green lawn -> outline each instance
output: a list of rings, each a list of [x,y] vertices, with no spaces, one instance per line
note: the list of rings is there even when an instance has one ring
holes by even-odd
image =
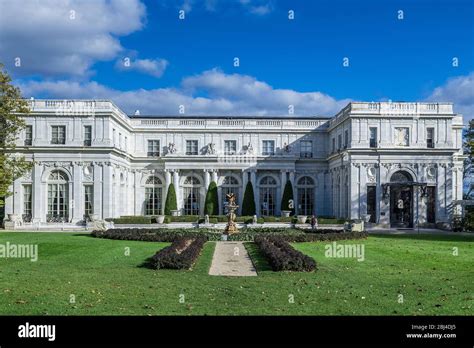
[[[324,256],[324,243],[308,243],[294,244],[298,249],[316,259],[319,269],[313,273],[274,273],[251,242],[246,244],[259,272],[259,276],[246,278],[216,277],[207,275],[215,243],[207,243],[193,271],[151,270],[141,266],[145,260],[167,244],[97,239],[84,234],[60,233],[0,233],[0,243],[39,244],[39,259],[36,263],[26,259],[0,259],[0,314],[29,315],[82,315],[86,314],[117,315],[203,315],[249,314],[298,315],[445,315],[449,314],[474,315],[474,237],[450,236],[372,236],[365,240],[339,242],[344,243],[365,243],[365,260],[328,258]],[[458,248],[460,256],[452,256],[453,246]],[[398,303],[398,294],[404,294],[404,303]],[[77,303],[69,303],[70,295],[75,295]],[[126,247],[130,247],[130,256],[124,256]],[[184,294],[185,303],[180,303],[180,294]],[[292,294],[295,303],[289,303]]]

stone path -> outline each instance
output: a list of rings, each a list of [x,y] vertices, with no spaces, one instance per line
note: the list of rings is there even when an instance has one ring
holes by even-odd
[[[217,241],[209,273],[210,275],[221,276],[258,276],[249,255],[242,242],[224,241]]]

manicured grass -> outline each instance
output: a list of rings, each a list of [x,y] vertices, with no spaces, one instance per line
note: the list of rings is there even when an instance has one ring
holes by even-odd
[[[0,314],[37,315],[122,315],[230,315],[234,314],[301,315],[398,315],[474,315],[473,275],[474,253],[474,237],[448,236],[372,236],[365,240],[337,242],[341,244],[363,243],[365,247],[365,262],[344,258],[325,258],[324,253],[325,243],[294,243],[295,248],[311,256],[317,261],[318,271],[309,273],[273,273],[252,242],[245,244],[259,272],[259,277],[219,277],[207,275],[215,244],[208,241],[192,271],[154,270],[143,267],[143,262],[169,243],[160,243],[96,239],[84,234],[62,233],[0,233],[0,245],[8,242],[22,244],[39,243],[39,258],[36,263],[26,259],[0,259]],[[453,256],[453,246],[458,248],[460,256]],[[398,294],[404,295],[404,303],[398,303]],[[76,303],[69,303],[71,294],[75,296]],[[126,247],[130,248],[130,256],[125,255]],[[184,303],[180,303],[180,294],[184,295]],[[294,303],[289,302],[294,295]]]

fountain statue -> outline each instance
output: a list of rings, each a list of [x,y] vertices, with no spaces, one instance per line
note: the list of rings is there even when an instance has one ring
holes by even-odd
[[[231,193],[226,195],[226,197],[228,201],[227,209],[228,213],[227,212],[228,221],[226,226],[224,232],[225,235],[229,235],[235,233],[239,232],[238,231],[235,221],[236,216],[235,212],[239,206],[235,203],[236,197],[234,193]]]

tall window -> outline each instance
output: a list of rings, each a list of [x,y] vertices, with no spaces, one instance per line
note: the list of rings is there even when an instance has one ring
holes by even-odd
[[[334,153],[336,151],[335,142],[335,138],[332,138],[332,152]]]
[[[434,128],[427,128],[427,134],[426,139],[428,149],[429,148],[434,148]]]
[[[237,146],[237,142],[234,140],[225,140],[224,145],[224,154],[227,155],[234,155],[236,154]]]
[[[427,200],[426,204],[427,208],[427,222],[430,223],[435,223],[436,221],[436,214],[435,216],[436,208],[436,187],[434,186],[427,186],[426,190],[427,196]]]
[[[273,140],[263,140],[262,145],[262,155],[267,156],[269,156],[274,155],[275,149],[275,141]]]
[[[24,145],[27,146],[31,146],[32,144],[32,136],[33,130],[32,132],[33,127],[31,125],[27,125],[25,129],[25,140]]]
[[[275,216],[275,210],[277,195],[276,197],[277,189],[277,183],[273,177],[267,176],[260,181],[260,185],[259,189],[260,193],[260,214],[263,216]]]
[[[303,215],[310,215],[314,214],[314,182],[312,178],[305,176],[298,180],[297,184],[298,204],[298,214]]]
[[[65,126],[52,126],[52,138],[51,143],[54,144],[65,144],[65,140],[66,128]]]
[[[158,140],[148,140],[148,149],[147,156],[150,157],[159,157],[160,155],[160,141]]]
[[[186,155],[198,155],[198,141],[196,140],[187,140],[186,143]]]
[[[348,147],[349,139],[349,134],[348,130],[345,130],[344,137],[344,148],[347,148]]]
[[[145,215],[161,215],[162,205],[162,184],[161,180],[157,177],[154,176],[149,178],[146,182],[145,187]]]
[[[340,133],[338,136],[338,149],[339,151],[342,147],[342,136]]]
[[[53,171],[50,175],[48,179],[48,209],[47,222],[67,222],[68,218],[68,201],[69,197],[68,182],[68,176],[64,173],[60,171]]]
[[[201,182],[195,177],[190,176],[185,179],[183,186],[183,195],[184,203],[183,201],[184,211],[185,215],[199,215],[200,211],[200,194]]]
[[[369,146],[372,148],[376,148],[377,146],[377,128],[375,127],[370,127],[369,130],[370,135],[369,142]]]
[[[91,216],[93,213],[93,185],[85,185],[84,188],[84,210],[85,220],[89,220]]]
[[[226,176],[228,177],[225,177],[223,182],[221,186],[222,190],[222,200],[223,204],[222,209],[222,213],[225,214],[227,213],[227,194],[233,193],[236,197],[236,202],[238,202],[238,198],[239,188],[240,186],[238,180],[234,177],[230,176]]]
[[[31,222],[32,216],[32,185],[30,184],[27,184],[23,185],[23,221],[26,222]]]
[[[84,126],[84,146],[91,146],[92,142],[92,126]]]
[[[300,157],[303,158],[312,158],[313,156],[313,143],[312,141],[304,140],[300,142]]]

